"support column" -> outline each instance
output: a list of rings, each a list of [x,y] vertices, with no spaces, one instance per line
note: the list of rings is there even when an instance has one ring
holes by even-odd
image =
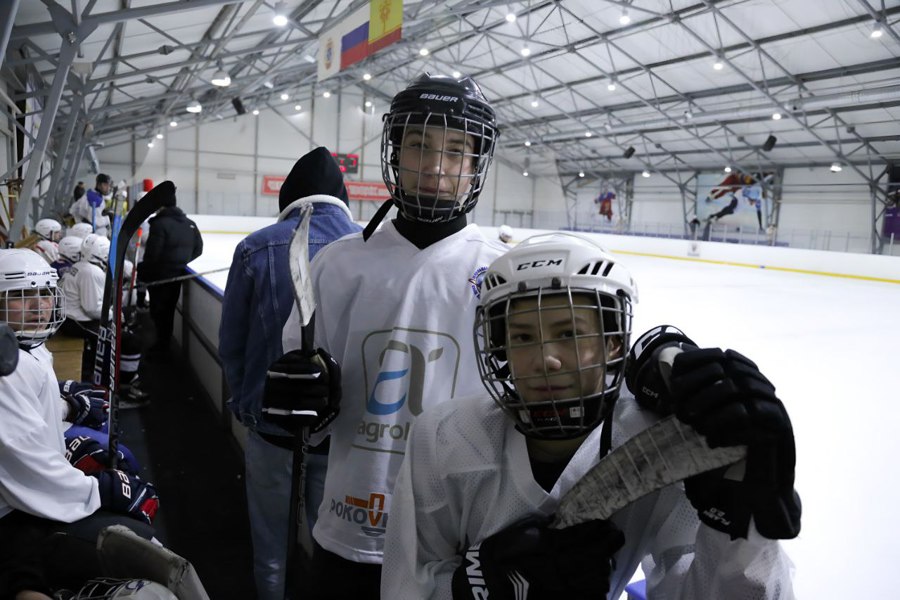
[[[63,135],[59,141],[57,147],[58,149],[52,172],[48,194],[49,198],[49,203],[45,203],[44,214],[48,213],[50,208],[58,206],[59,189],[65,168],[65,158],[69,153],[70,145],[76,124],[80,121],[81,111],[83,104],[83,95],[76,92],[71,108]]]
[[[0,3],[0,21],[3,25],[0,29],[0,64],[3,64],[6,55],[6,51],[17,12],[19,4],[19,0],[6,0]]]

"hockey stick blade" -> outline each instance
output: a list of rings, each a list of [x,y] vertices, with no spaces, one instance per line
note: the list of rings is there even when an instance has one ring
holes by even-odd
[[[310,275],[309,260],[309,250],[308,245],[310,217],[313,211],[313,205],[309,202],[303,202],[300,207],[300,222],[293,235],[289,251],[290,261],[290,269],[295,300],[299,311],[302,327],[308,326],[316,306]]]
[[[589,520],[606,519],[633,502],[650,493],[698,474],[738,462],[746,457],[746,446],[734,446],[711,449],[702,435],[673,416],[669,416],[629,439],[604,458],[579,480],[561,500],[551,527],[562,528]]]

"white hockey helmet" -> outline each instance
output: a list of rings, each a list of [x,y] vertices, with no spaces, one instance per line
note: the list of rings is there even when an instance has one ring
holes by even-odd
[[[65,597],[71,600],[178,600],[177,596],[166,587],[161,584],[145,579],[127,579],[97,578],[89,581],[76,593],[70,597]]]
[[[81,247],[84,241],[82,238],[72,235],[67,235],[60,240],[58,244],[59,248],[59,255],[73,263],[79,261],[81,256]]]
[[[81,255],[82,259],[105,269],[107,265],[110,248],[110,242],[106,237],[95,234],[91,234],[84,239],[81,248]]]
[[[511,227],[505,224],[498,227],[498,236],[501,241],[505,243],[509,242],[513,236],[513,231]]]
[[[636,287],[628,270],[593,240],[570,233],[540,234],[527,239],[493,262],[485,273],[481,286],[481,302],[476,312],[475,341],[480,376],[490,394],[526,436],[543,439],[570,439],[587,433],[603,421],[610,412],[620,390],[631,333],[632,305],[637,299]]]
[[[23,249],[2,249],[0,253],[0,316],[14,331],[20,345],[29,348],[40,345],[56,332],[63,322],[65,313],[64,299],[58,284],[58,276],[56,271],[43,259],[31,250]]]
[[[62,236],[62,225],[57,221],[50,218],[45,218],[37,221],[34,228],[34,232],[41,236],[44,239],[57,243]]]
[[[68,229],[67,234],[69,236],[75,236],[84,239],[89,235],[93,233],[93,228],[91,224],[87,223],[77,223]]]

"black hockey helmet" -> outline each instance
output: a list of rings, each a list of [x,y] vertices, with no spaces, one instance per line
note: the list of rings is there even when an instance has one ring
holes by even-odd
[[[383,179],[399,212],[408,219],[428,223],[445,222],[470,211],[477,203],[499,134],[494,111],[476,82],[471,77],[455,78],[425,73],[414,80],[393,98],[389,112],[383,116],[382,161]],[[409,130],[422,131],[427,126],[462,132],[473,141],[472,148],[465,148],[465,156],[471,160],[472,172],[458,174],[457,197],[451,200],[425,197],[418,189],[404,190],[401,185],[400,151],[404,136]]]

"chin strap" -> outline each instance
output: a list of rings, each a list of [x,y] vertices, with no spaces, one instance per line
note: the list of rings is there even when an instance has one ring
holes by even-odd
[[[363,236],[364,242],[368,240],[377,228],[388,212],[393,205],[393,200],[391,199],[384,202],[369,222],[363,231]]]

